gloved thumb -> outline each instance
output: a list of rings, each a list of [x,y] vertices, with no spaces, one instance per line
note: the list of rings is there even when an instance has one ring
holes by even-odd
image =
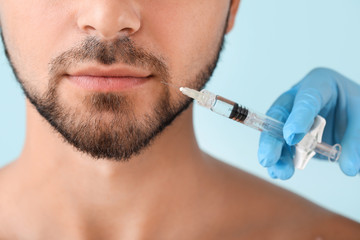
[[[360,120],[359,122],[360,116],[360,112],[355,107],[356,103],[353,103],[348,106],[349,109],[348,112],[352,116],[349,116],[348,125],[345,134],[341,143],[342,147],[342,152],[339,160],[340,168],[346,175],[350,176],[354,176],[358,174],[360,170]]]

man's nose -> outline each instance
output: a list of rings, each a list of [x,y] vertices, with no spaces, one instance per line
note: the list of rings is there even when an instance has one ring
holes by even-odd
[[[139,30],[141,26],[141,21],[139,12],[131,1],[117,0],[90,0],[88,1],[82,1],[80,9],[77,18],[77,24],[80,29],[88,34],[96,35],[101,38],[107,40],[131,36]]]

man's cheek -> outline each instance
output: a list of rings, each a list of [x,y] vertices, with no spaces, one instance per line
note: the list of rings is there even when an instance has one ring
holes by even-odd
[[[48,76],[46,60],[42,62],[38,59],[34,57],[34,53],[29,49],[25,47],[20,44],[16,45],[11,41],[7,40],[6,47],[12,64],[16,71],[16,74],[20,81],[29,88],[36,92],[38,94],[45,92],[47,88],[48,80],[49,76]]]

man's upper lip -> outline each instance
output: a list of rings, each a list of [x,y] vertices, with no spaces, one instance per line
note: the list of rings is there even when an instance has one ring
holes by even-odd
[[[112,67],[104,66],[89,66],[81,68],[71,71],[68,72],[68,75],[73,76],[86,76],[107,77],[125,77],[144,78],[149,77],[152,73],[148,71],[143,69],[127,66],[121,65],[123,66],[110,66]]]

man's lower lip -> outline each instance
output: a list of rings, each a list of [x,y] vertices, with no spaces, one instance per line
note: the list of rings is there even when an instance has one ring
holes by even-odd
[[[92,91],[121,91],[128,90],[143,84],[148,81],[150,77],[109,77],[87,76],[72,76],[70,75],[66,77],[68,80],[76,85],[81,88]]]

